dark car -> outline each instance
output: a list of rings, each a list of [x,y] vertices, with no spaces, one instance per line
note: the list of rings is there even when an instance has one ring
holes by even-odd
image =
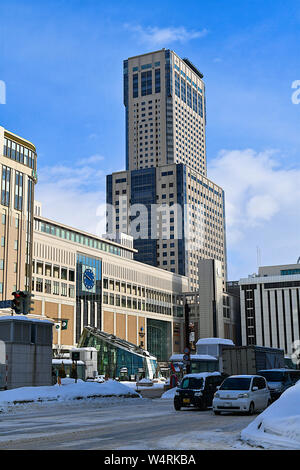
[[[270,390],[272,401],[277,400],[285,390],[294,385],[300,378],[300,371],[292,369],[271,369],[267,370],[260,370],[257,374],[262,376],[266,379],[268,386]]]
[[[175,410],[179,410],[183,407],[188,407],[192,406],[203,410],[212,405],[213,398],[218,386],[220,386],[227,376],[223,375],[218,372],[214,372],[210,373],[189,374],[184,376],[177,388],[174,398],[174,406]]]

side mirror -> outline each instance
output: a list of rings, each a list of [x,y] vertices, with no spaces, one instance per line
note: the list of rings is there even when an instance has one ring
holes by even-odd
[[[216,387],[216,390],[219,390],[220,389],[220,385]]]
[[[258,389],[258,387],[257,386],[253,386],[252,389],[252,391],[257,391]]]

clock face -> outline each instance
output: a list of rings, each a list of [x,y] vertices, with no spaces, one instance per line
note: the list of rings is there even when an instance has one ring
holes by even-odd
[[[83,280],[84,284],[87,289],[91,289],[94,287],[95,281],[95,276],[92,270],[90,269],[86,269],[83,274]]]

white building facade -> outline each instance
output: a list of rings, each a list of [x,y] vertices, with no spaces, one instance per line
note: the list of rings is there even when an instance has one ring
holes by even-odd
[[[286,265],[260,267],[258,274],[244,279],[240,279],[239,283],[240,287],[241,315],[242,345],[248,345],[255,344],[255,345],[279,348],[284,349],[285,353],[289,356],[293,353],[295,347],[300,338],[300,264]]]

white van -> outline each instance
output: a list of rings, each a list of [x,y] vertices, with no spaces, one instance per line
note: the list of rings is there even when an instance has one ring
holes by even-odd
[[[219,415],[222,411],[241,412],[252,414],[256,411],[265,409],[271,402],[270,390],[269,389],[265,377],[254,375],[238,375],[227,377],[215,393],[213,401],[213,410],[216,415]]]

